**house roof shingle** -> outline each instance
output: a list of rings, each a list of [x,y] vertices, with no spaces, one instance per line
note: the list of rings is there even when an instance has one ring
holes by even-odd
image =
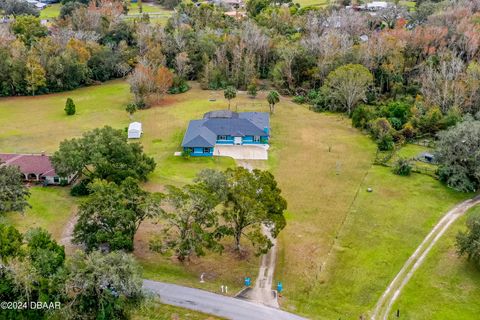
[[[19,167],[20,171],[26,175],[33,173],[37,175],[52,176],[56,176],[56,172],[51,163],[49,156],[44,155],[22,154],[0,154],[0,159],[3,165],[15,166]]]
[[[204,119],[190,121],[182,143],[182,147],[214,147],[218,135],[241,136],[251,135],[252,136],[259,136],[268,135],[269,129],[269,113],[253,112],[238,113],[225,110],[208,112],[204,115]]]

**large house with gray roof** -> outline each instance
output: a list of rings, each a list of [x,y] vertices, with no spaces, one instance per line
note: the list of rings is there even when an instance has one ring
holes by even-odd
[[[218,149],[223,146],[251,146],[268,147],[270,132],[269,114],[264,112],[243,112],[239,113],[226,110],[212,111],[205,114],[202,120],[191,120],[184,137],[182,144],[184,151],[189,151],[191,156],[206,156],[221,155]]]

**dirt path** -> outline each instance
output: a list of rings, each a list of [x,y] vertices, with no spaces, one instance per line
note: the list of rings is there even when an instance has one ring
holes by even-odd
[[[464,201],[445,214],[442,219],[438,222],[406,262],[402,268],[389,285],[377,303],[371,318],[373,320],[386,320],[394,303],[400,295],[401,291],[412,277],[414,273],[424,261],[427,255],[431,250],[434,245],[450,226],[454,222],[460,217],[469,209],[475,205],[480,203],[480,196],[475,197],[475,198]]]
[[[276,257],[277,249],[276,240],[270,236],[270,230],[265,226],[262,227],[263,233],[269,237],[273,244],[272,248],[270,249],[268,253],[262,256],[261,262],[257,278],[255,282],[255,285],[249,293],[248,296],[249,300],[269,306],[279,308],[278,301],[272,290],[272,284],[273,280],[276,261]]]
[[[279,308],[277,297],[272,290],[272,286],[276,261],[277,247],[276,239],[272,238],[269,228],[265,226],[262,226],[262,232],[269,237],[273,244],[268,253],[262,256],[258,274],[254,287],[245,293],[244,298],[253,302],[260,303],[275,308]],[[237,165],[245,168],[251,171],[254,169],[254,164],[246,160],[237,160]]]
[[[67,223],[64,227],[61,238],[59,242],[60,244],[65,246],[65,249],[68,254],[73,253],[76,249],[80,248],[79,246],[72,244],[73,231],[76,223],[78,219],[77,212],[77,208],[75,207],[72,211],[71,215]]]

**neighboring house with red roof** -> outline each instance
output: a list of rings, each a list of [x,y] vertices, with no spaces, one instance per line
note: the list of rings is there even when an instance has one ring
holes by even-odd
[[[24,180],[30,182],[39,182],[48,185],[59,185],[65,183],[69,184],[72,182],[76,175],[72,175],[69,177],[59,177],[56,173],[50,160],[50,157],[44,154],[0,154],[0,165],[17,166],[24,175]]]

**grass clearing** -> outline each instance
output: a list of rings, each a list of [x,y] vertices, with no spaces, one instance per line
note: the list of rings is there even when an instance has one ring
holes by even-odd
[[[142,12],[140,12],[140,9],[138,1],[137,3],[130,3],[128,7],[128,14],[132,14],[151,13],[167,13],[171,14],[174,10],[169,10],[164,8],[161,6],[154,3],[142,3]]]
[[[307,7],[311,6],[316,7],[325,7],[329,5],[330,1],[328,0],[299,0],[294,3],[297,3],[301,5],[301,7]]]
[[[403,177],[392,174],[390,167],[373,166],[366,177],[355,201],[324,272],[310,291],[303,294],[299,302],[302,312],[311,315],[321,315],[326,318],[356,318],[368,314],[387,286],[418,245],[443,214],[456,204],[471,195],[459,193],[445,187],[435,180],[425,175],[415,174],[409,177]],[[372,194],[365,191],[369,187],[373,188]]]
[[[25,232],[30,228],[40,227],[49,230],[55,239],[60,239],[65,226],[75,208],[76,201],[69,194],[69,188],[53,187],[30,187],[31,196],[29,202],[32,208],[27,209],[24,214],[16,213],[8,213],[5,217],[6,221],[15,225],[21,232]]]
[[[59,16],[62,5],[61,3],[56,3],[54,4],[50,4],[45,8],[42,10],[40,10],[40,19],[53,19],[58,17]]]
[[[422,265],[413,276],[402,292],[398,300],[392,308],[392,313],[399,309],[402,317],[406,319],[427,319],[431,320],[450,319],[477,319],[480,312],[480,270],[471,263],[467,261],[465,257],[458,257],[456,252],[455,239],[457,232],[466,230],[465,223],[468,216],[474,214],[480,214],[480,206],[476,206],[468,211],[466,215],[454,223],[433,248]],[[390,318],[395,319],[393,313]]]
[[[321,268],[328,255],[334,239],[344,220],[358,188],[371,165],[375,152],[375,145],[368,137],[351,127],[349,120],[339,115],[312,112],[298,105],[290,104],[288,113],[281,109],[275,116],[273,132],[278,134],[274,136],[273,171],[288,202],[288,220],[287,227],[280,235],[278,261],[275,279],[284,283],[284,297],[283,306],[290,311],[302,312],[310,316],[318,315],[319,310],[311,312],[303,306],[315,303],[315,299],[307,300],[308,294],[316,285]]]
[[[418,156],[422,153],[425,152],[429,152],[429,153],[433,152],[433,149],[423,146],[412,144],[408,144],[404,146],[396,153],[397,157],[401,158],[410,159],[414,158]]]

